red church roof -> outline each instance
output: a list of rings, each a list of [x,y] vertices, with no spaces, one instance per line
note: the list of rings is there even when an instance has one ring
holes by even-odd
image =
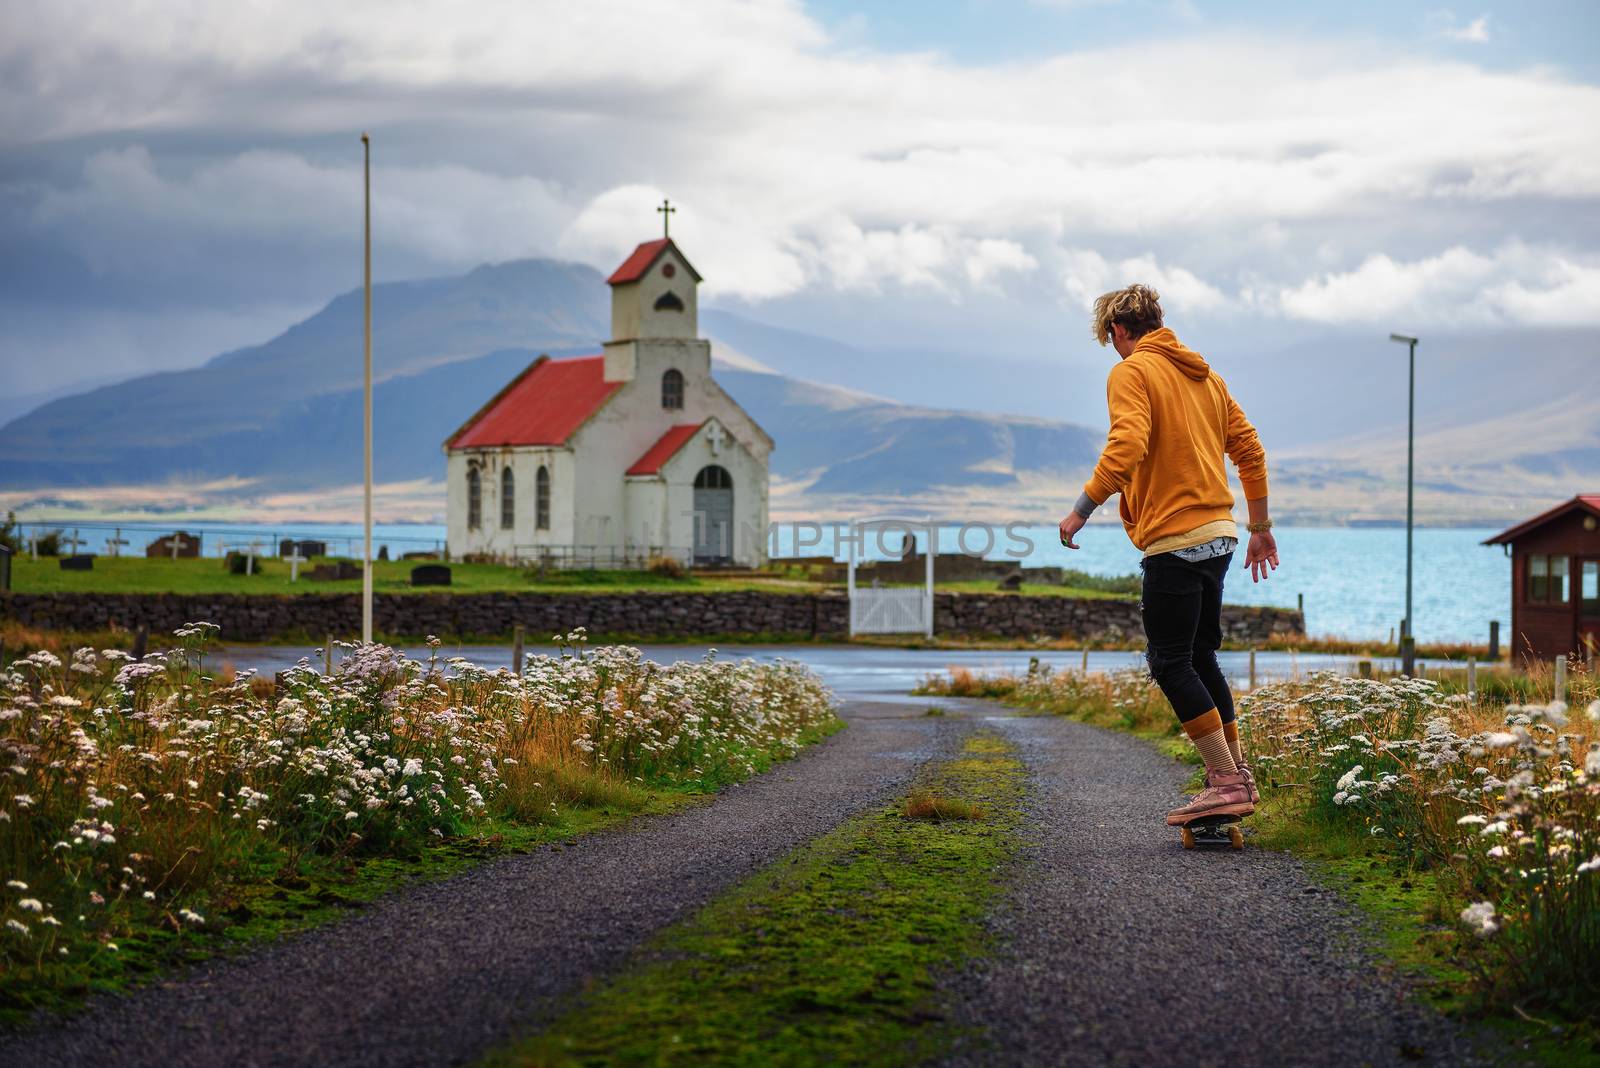
[[[679,257],[696,282],[702,278],[672,241],[666,237],[640,244],[607,280],[609,285],[616,285],[638,281],[653,265],[663,252],[670,247]]]
[[[644,453],[625,473],[630,476],[642,476],[658,474],[662,466],[669,460],[704,426],[703,422],[696,424],[683,424],[673,426]]]
[[[1503,544],[1510,543],[1523,534],[1546,523],[1574,509],[1585,509],[1600,517],[1600,494],[1588,494],[1576,496],[1534,517],[1504,531],[1485,541],[1483,545]]]
[[[624,384],[604,381],[604,357],[597,355],[557,360],[541,357],[515,378],[446,441],[446,449],[505,446],[561,445]]]

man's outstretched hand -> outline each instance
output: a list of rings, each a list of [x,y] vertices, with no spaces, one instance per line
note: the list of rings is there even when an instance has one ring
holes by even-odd
[[[1253,583],[1269,577],[1270,571],[1279,566],[1279,561],[1275,539],[1271,531],[1251,534],[1248,545],[1245,564],[1251,570]]]
[[[1086,520],[1075,511],[1069,513],[1067,517],[1061,520],[1059,528],[1062,545],[1075,550],[1081,548],[1073,540],[1073,536],[1084,527]]]

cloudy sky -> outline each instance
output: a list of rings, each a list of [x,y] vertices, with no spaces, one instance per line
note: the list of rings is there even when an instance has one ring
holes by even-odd
[[[1441,6],[1387,2],[1294,5],[1252,0],[889,0],[868,5],[792,0],[366,2],[0,0],[0,358],[11,390],[28,393],[194,364],[223,349],[263,340],[359,281],[360,130],[374,135],[378,279],[452,273],[483,262],[545,254],[610,268],[635,242],[659,231],[652,207],[666,194],[681,206],[673,230],[706,277],[707,301],[766,321],[871,344],[952,348],[1038,364],[1089,344],[1082,310],[1095,293],[1137,278],[1157,285],[1174,315],[1212,344],[1287,344],[1325,330],[1546,329],[1600,322],[1600,6],[1583,0]]]

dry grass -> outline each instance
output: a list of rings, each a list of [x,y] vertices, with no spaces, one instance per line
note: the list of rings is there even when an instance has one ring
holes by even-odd
[[[902,814],[905,818],[940,822],[954,820],[982,820],[987,817],[984,809],[977,804],[960,799],[945,797],[925,788],[916,788],[910,792],[903,803]]]

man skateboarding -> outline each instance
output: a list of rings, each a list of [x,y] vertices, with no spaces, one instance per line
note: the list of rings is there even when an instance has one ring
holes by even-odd
[[[1249,540],[1245,563],[1258,582],[1279,565],[1269,517],[1266,456],[1254,428],[1202,356],[1184,346],[1164,323],[1157,292],[1138,284],[1100,296],[1094,303],[1092,332],[1098,342],[1114,346],[1122,361],[1108,375],[1107,392],[1111,426],[1104,449],[1075,506],[1059,527],[1063,544],[1076,550],[1073,538],[1100,504],[1119,492],[1121,518],[1132,543],[1143,551],[1142,619],[1147,638],[1149,668],[1205,762],[1206,787],[1195,799],[1168,814],[1168,825],[1184,825],[1197,818],[1250,815],[1259,796],[1240,749],[1232,695],[1215,656],[1222,639],[1220,613],[1225,576],[1239,540],[1223,455],[1235,462],[1247,501]]]

